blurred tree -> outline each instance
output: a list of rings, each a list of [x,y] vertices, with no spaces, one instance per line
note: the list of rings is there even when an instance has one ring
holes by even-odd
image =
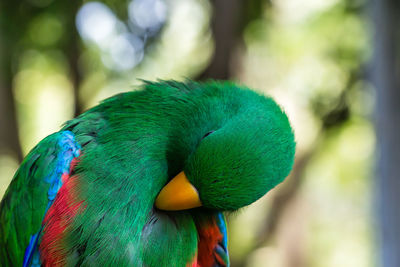
[[[3,43],[0,47],[0,68],[2,71],[0,74],[0,154],[7,153],[14,154],[18,161],[22,161],[22,153],[19,140],[19,136],[17,126],[16,113],[13,95],[12,92],[12,84],[13,76],[11,68],[11,54],[7,54],[11,51],[7,48],[7,44]]]
[[[30,14],[34,11],[22,8],[19,2],[11,1],[2,1],[0,4],[0,33],[2,37],[0,45],[0,122],[0,154],[3,153],[11,154],[21,161],[23,157],[19,139],[18,127],[17,125],[15,104],[13,94],[13,80],[16,69],[14,60],[17,58],[20,51],[19,43],[21,35],[25,30],[28,24],[26,14]]]
[[[19,67],[18,65],[21,55],[28,49],[35,48],[41,50],[47,50],[54,48],[61,47],[68,57],[70,68],[70,74],[75,93],[75,114],[81,113],[81,107],[78,95],[78,91],[80,80],[80,76],[77,63],[79,58],[79,51],[78,53],[79,42],[75,25],[75,15],[81,1],[76,1],[72,4],[68,3],[36,0],[38,1],[2,1],[0,4],[0,32],[2,36],[2,41],[0,45],[0,69],[2,70],[0,78],[0,148],[7,153],[15,154],[20,162],[23,158],[19,137],[16,115],[15,101],[13,95],[13,83],[14,77]],[[44,41],[40,42],[27,38],[31,26],[41,18],[49,13],[51,13],[61,21],[64,27],[66,35],[61,42],[57,42],[53,44],[48,44]],[[36,34],[55,34],[51,32],[46,32],[46,28],[41,27]],[[43,35],[37,39],[43,38]]]
[[[235,51],[240,45],[242,41],[243,31],[249,23],[261,17],[267,5],[270,5],[270,0],[211,0],[212,6],[213,6],[212,13],[211,29],[213,34],[214,42],[214,49],[213,56],[209,64],[202,73],[200,73],[197,79],[229,79],[233,78],[233,70],[239,63],[234,61]]]
[[[215,46],[212,59],[209,65],[199,77],[199,79],[207,79],[211,78],[216,79],[228,79],[232,76],[231,72],[232,66],[231,67],[233,53],[238,41],[239,41],[241,35],[239,29],[242,16],[243,5],[244,1],[240,0],[212,0],[211,2],[213,6],[213,13],[211,27],[214,39]]]
[[[17,111],[13,93],[15,76],[20,70],[21,58],[28,51],[41,51],[47,60],[49,52],[57,57],[54,62],[63,64],[66,58],[66,73],[73,89],[74,117],[83,112],[85,100],[80,95],[80,88],[85,77],[81,59],[83,43],[76,27],[76,16],[83,3],[82,1],[67,2],[48,0],[25,0],[23,1],[1,1],[0,6],[0,31],[2,38],[0,46],[0,66],[1,70],[0,77],[0,153],[13,154],[20,162],[23,157],[19,136],[17,118]],[[128,4],[134,2],[124,0],[109,0],[104,2],[110,6],[128,29],[139,31],[128,18]],[[152,36],[159,33],[160,24],[155,30],[152,24],[153,28],[149,29],[144,26],[141,33],[143,38],[150,41]],[[142,6],[146,1],[135,1]],[[136,8],[141,8],[137,4]]]
[[[399,174],[400,150],[399,138],[400,134],[400,35],[399,26],[400,28],[400,2],[392,0],[381,0],[377,1],[373,1],[373,20],[375,28],[374,43],[374,54],[372,62],[372,79],[375,84],[377,93],[376,114],[375,122],[378,142],[377,151],[378,155],[377,160],[377,178],[376,182],[377,188],[376,192],[377,202],[377,220],[379,224],[379,234],[381,261],[382,267],[400,266],[400,210],[398,206],[400,202],[400,179]]]
[[[64,23],[63,24],[65,28],[65,32],[68,36],[65,42],[62,46],[62,50],[67,57],[69,65],[69,72],[74,91],[74,117],[77,116],[83,112],[83,104],[80,97],[79,91],[81,84],[82,79],[82,75],[79,64],[81,41],[77,30],[75,24],[75,17],[82,3],[81,1],[72,1],[65,4],[61,4],[60,10],[62,10],[65,15]]]

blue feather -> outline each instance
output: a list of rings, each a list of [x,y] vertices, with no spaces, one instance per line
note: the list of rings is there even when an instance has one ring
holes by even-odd
[[[223,237],[223,240],[222,240],[224,248],[227,248],[227,231],[225,219],[223,214],[221,212],[217,214],[216,220],[217,224],[221,233]]]
[[[53,203],[55,198],[63,183],[61,178],[63,174],[69,174],[70,169],[70,165],[73,159],[79,157],[80,153],[80,146],[75,140],[73,133],[69,131],[60,132],[60,138],[58,142],[58,147],[59,151],[57,155],[57,162],[56,167],[51,173],[51,174],[44,178],[45,182],[49,183],[50,185],[47,193],[48,197],[48,202],[43,218]],[[40,254],[38,250],[39,239],[40,238],[43,227],[42,225],[39,230],[35,234],[31,235],[30,241],[25,251],[23,265],[23,267],[33,266],[35,267],[41,265],[40,258]]]

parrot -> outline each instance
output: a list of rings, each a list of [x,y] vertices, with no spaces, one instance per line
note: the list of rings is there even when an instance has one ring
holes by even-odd
[[[294,164],[296,142],[293,129],[285,112],[272,98],[231,81],[190,81],[159,80],[143,82],[137,89],[110,97],[65,123],[58,131],[44,138],[25,157],[13,178],[0,204],[0,266],[67,266],[220,267],[229,265],[226,216],[258,200],[288,176]]]

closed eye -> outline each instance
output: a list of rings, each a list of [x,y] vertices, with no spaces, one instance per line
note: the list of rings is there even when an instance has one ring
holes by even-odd
[[[214,132],[215,131],[209,131],[211,132],[207,132],[202,138],[203,140],[205,138]]]

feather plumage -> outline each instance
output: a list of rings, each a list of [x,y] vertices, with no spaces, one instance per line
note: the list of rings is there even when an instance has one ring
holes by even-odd
[[[61,131],[46,138],[28,155],[15,176],[1,204],[0,218],[1,242],[0,257],[8,259],[6,265],[13,263],[22,263],[24,252],[30,244],[30,237],[41,229],[38,241],[42,265],[127,266],[222,266],[229,266],[225,222],[220,212],[226,210],[234,210],[251,203],[263,195],[286,177],[293,163],[294,151],[294,137],[286,116],[273,100],[231,83],[212,82],[204,84],[192,82],[182,83],[167,81],[158,83],[147,82],[142,90],[116,95],[65,124]],[[165,184],[183,169],[188,175],[188,179],[198,190],[204,208],[172,212],[158,210],[154,206],[155,199]],[[45,177],[57,168],[58,152],[58,139],[65,133],[70,134],[76,148],[80,149],[79,159],[66,176],[66,180],[60,188],[57,183],[55,199],[50,203],[47,194],[50,186]]]
[[[73,134],[67,131],[63,131],[49,136],[42,141],[30,152],[21,165],[8,189],[5,194],[0,207],[0,231],[1,235],[0,242],[0,257],[2,260],[2,266],[13,266],[18,265],[28,266],[31,264],[36,265],[40,264],[39,254],[37,248],[42,232],[42,221],[47,211],[50,207],[63,184],[63,176],[68,175],[71,163],[73,159],[79,156],[80,146],[75,142]]]

